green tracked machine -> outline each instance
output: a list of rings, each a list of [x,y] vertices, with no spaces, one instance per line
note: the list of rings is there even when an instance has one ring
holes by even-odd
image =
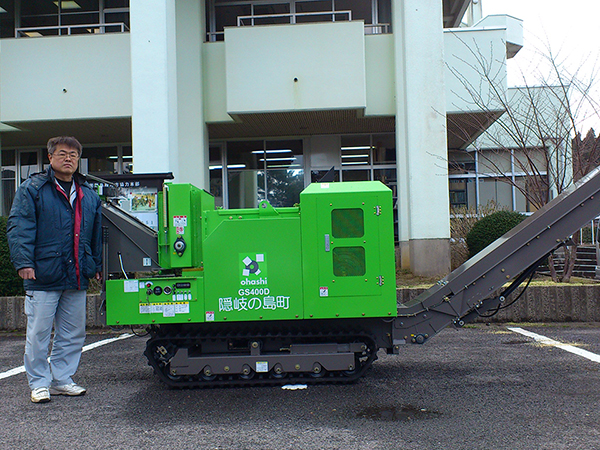
[[[572,234],[600,213],[600,172],[596,170],[410,303],[398,305],[396,295],[392,192],[379,182],[312,183],[301,193],[298,207],[274,208],[264,200],[255,209],[215,209],[213,196],[189,184],[166,183],[158,196],[159,225],[157,233],[108,202],[104,208],[104,248],[107,325],[147,325],[150,337],[144,354],[160,378],[171,387],[190,387],[329,382],[350,382],[364,375],[380,349],[398,355],[406,344],[422,344],[448,325],[460,327],[477,316],[492,313],[506,306],[508,295],[535,272],[536,267],[555,249],[569,243]]]

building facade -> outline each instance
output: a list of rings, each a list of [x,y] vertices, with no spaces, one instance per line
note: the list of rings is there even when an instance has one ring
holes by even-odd
[[[492,89],[473,68],[480,57],[473,49],[484,48],[493,70],[506,73],[506,61],[522,46],[522,23],[508,16],[480,17],[480,3],[467,0],[41,0],[0,0],[0,145],[2,152],[2,213],[6,215],[17,185],[46,164],[44,144],[51,135],[75,134],[85,145],[81,171],[93,174],[173,172],[176,182],[189,182],[210,191],[223,208],[254,207],[264,198],[276,206],[293,206],[301,190],[333,168],[336,181],[380,180],[393,189],[401,264],[418,274],[437,275],[449,272],[449,204],[453,191],[448,182],[448,152],[467,148],[503,111],[493,103]],[[484,108],[468,98],[469,84],[478,84]]]

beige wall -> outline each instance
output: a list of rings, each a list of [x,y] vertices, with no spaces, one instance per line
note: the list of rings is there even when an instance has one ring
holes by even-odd
[[[132,113],[130,55],[130,33],[34,38],[4,39],[0,42],[0,122],[118,117],[129,117]]]
[[[262,26],[225,28],[225,45],[227,108],[229,114],[280,111],[327,109],[362,109],[366,108],[364,26],[362,21],[304,24],[289,26]]]

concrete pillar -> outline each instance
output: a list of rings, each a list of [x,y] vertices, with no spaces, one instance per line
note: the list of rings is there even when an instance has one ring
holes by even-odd
[[[399,234],[402,267],[410,269],[415,274],[432,276],[446,274],[450,271],[449,229],[449,205],[447,155],[442,14],[442,2],[438,0],[392,0],[394,31],[394,44],[396,83],[396,137],[398,184]]]
[[[134,172],[140,173],[172,172],[178,176],[177,101],[176,53],[176,31],[175,0],[130,0],[131,39],[132,113],[132,139],[134,163]]]
[[[203,114],[203,81],[202,52],[205,33],[205,21],[204,6],[206,2],[202,0],[176,0],[176,36],[177,70],[178,152],[179,166],[178,182],[191,183],[206,190],[210,190],[209,167],[209,156],[208,133]]]
[[[202,74],[202,47],[204,39],[204,2],[200,0],[130,0],[131,26],[131,60],[133,113],[132,128],[134,171],[140,173],[174,172],[176,182],[188,182],[202,188],[209,188],[208,161],[208,134],[203,115]]]

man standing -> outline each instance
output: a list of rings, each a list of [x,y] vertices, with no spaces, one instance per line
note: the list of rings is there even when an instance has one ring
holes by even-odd
[[[7,235],[13,264],[24,281],[27,328],[24,363],[31,392],[31,401],[37,403],[49,402],[51,394],[77,396],[85,394],[86,390],[74,383],[72,378],[78,367],[85,336],[86,306],[86,292],[89,278],[101,279],[101,201],[82,175],[76,172],[83,147],[74,137],[62,137],[51,138],[47,144],[50,166],[46,171],[32,176],[20,185],[15,197],[7,224]],[[48,350],[54,322],[54,337],[48,363]]]

